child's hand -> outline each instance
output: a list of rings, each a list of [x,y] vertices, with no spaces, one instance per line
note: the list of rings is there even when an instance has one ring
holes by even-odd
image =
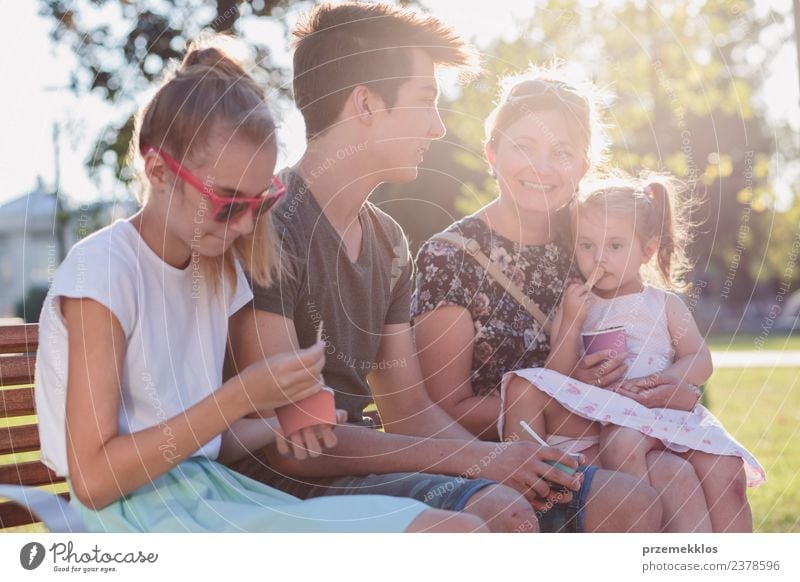
[[[605,274],[605,270],[601,265],[597,265],[593,272],[587,277],[585,284],[589,289],[593,288],[597,283]]]
[[[317,425],[311,427],[307,427],[287,437],[283,435],[281,429],[278,428],[279,433],[276,440],[277,450],[282,456],[293,456],[298,460],[304,460],[309,457],[315,458],[321,455],[323,449],[331,449],[339,442],[334,432],[334,426],[326,425]],[[344,424],[347,420],[347,411],[337,409],[336,414],[337,424]]]
[[[573,324],[581,324],[587,315],[589,305],[593,302],[593,297],[588,286],[581,284],[577,284],[573,283],[568,286],[563,296],[562,305],[564,321]]]
[[[306,398],[318,392],[323,387],[321,373],[325,362],[324,343],[319,342],[308,348],[279,354],[254,363],[228,382],[239,382],[238,386],[242,391],[243,404],[247,409],[246,414],[261,411],[271,411],[280,406]]]

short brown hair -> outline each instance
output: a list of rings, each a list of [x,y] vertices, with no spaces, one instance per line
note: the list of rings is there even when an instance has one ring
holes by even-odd
[[[465,68],[473,67],[476,60],[474,52],[453,30],[432,16],[424,16],[385,4],[352,3],[323,4],[313,9],[294,29],[294,98],[305,120],[307,138],[311,139],[320,135],[334,124],[352,90],[359,85],[367,86],[378,94],[390,109],[395,103],[398,89],[411,73],[412,58],[410,49],[418,48],[426,52],[437,65]]]

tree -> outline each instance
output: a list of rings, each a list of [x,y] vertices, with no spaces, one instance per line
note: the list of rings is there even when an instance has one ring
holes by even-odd
[[[133,129],[133,115],[136,109],[135,98],[160,76],[165,65],[172,59],[181,59],[187,42],[206,29],[233,35],[240,34],[241,24],[249,19],[270,17],[284,27],[284,36],[288,36],[286,14],[291,4],[300,8],[312,6],[312,1],[291,2],[287,0],[217,0],[213,3],[196,0],[166,0],[162,2],[132,2],[127,0],[40,0],[40,14],[53,19],[54,26],[50,34],[52,41],[70,45],[78,58],[79,66],[70,73],[70,89],[77,95],[92,93],[101,95],[105,100],[117,104],[123,113],[118,122],[100,135],[86,163],[93,175],[103,169],[111,169],[118,179],[127,183],[132,177],[125,161]],[[285,97],[289,92],[289,71],[270,63],[270,47],[251,38],[260,74],[269,85]]]
[[[40,14],[55,21],[50,34],[52,41],[70,45],[78,58],[78,67],[70,73],[70,89],[77,95],[94,93],[119,106],[124,113],[117,123],[107,129],[99,137],[86,162],[92,176],[105,169],[111,169],[119,180],[128,183],[132,178],[126,159],[133,128],[136,97],[158,79],[170,59],[181,59],[188,42],[206,29],[241,37],[244,24],[266,18],[281,25],[284,39],[290,37],[288,13],[306,11],[320,0],[218,0],[211,2],[200,0],[164,0],[160,2],[121,0],[40,0]],[[277,99],[289,99],[292,72],[271,62],[272,48],[257,38],[247,38],[259,70],[254,72],[258,79],[275,91]],[[401,0],[398,4],[402,6],[416,5],[416,0]]]
[[[689,195],[706,199],[695,218],[703,224],[693,248],[699,270],[725,299],[748,300],[759,283],[775,289],[794,260],[789,248],[775,243],[777,233],[789,238],[797,229],[794,214],[776,211],[773,180],[775,142],[793,134],[780,127],[771,132],[753,94],[762,86],[761,70],[791,33],[790,16],[745,0],[709,0],[691,3],[669,0],[653,4],[630,0],[605,4],[592,1],[539,0],[533,19],[522,25],[515,40],[499,39],[486,48],[486,76],[463,88],[455,98],[442,104],[449,136],[431,147],[419,179],[412,184],[383,186],[373,198],[405,226],[414,248],[438,230],[496,195],[483,158],[483,121],[490,110],[498,76],[524,69],[530,61],[542,63],[557,57],[582,65],[592,77],[617,95],[608,119],[612,127],[612,162],[631,171],[642,167],[673,172],[686,181]],[[121,0],[40,0],[41,11],[57,23],[51,34],[54,41],[71,44],[81,63],[72,74],[71,88],[77,93],[98,92],[124,112],[115,128],[103,133],[87,163],[94,172],[110,167],[121,181],[130,179],[124,162],[132,129],[133,99],[159,75],[166,60],[181,57],[187,40],[206,28],[237,35],[250,20],[268,17],[282,25],[288,37],[287,13],[312,7],[313,0],[218,0],[213,4],[192,0],[166,0],[156,3]],[[265,80],[288,97],[289,72],[270,63],[270,48],[251,38]],[[791,283],[800,278],[799,268],[791,273]]]
[[[756,12],[753,2],[708,0],[697,4],[670,0],[656,4],[636,2],[602,4],[549,0],[539,3],[539,9],[514,40],[498,40],[486,48],[486,75],[480,82],[464,87],[456,99],[443,105],[448,133],[445,142],[432,150],[430,165],[446,172],[446,177],[427,172],[414,184],[383,189],[384,198],[434,199],[441,211],[424,214],[419,224],[409,215],[398,217],[421,241],[448,223],[448,212],[457,217],[473,211],[496,195],[494,181],[489,179],[483,153],[483,121],[493,106],[490,97],[499,77],[524,70],[530,62],[542,64],[556,58],[580,64],[597,83],[617,95],[607,115],[612,141],[611,164],[634,173],[643,168],[674,173],[686,183],[687,196],[704,200],[693,219],[701,224],[692,251],[697,263],[697,276],[709,278],[709,291],[742,303],[750,299],[758,282],[775,282],[782,276],[789,258],[787,248],[775,243],[775,233],[798,229],[786,213],[776,212],[770,172],[777,132],[771,132],[754,95],[762,83],[762,69],[781,42],[763,45],[763,35],[788,34],[782,24],[790,15],[762,9]],[[435,228],[423,233],[421,224]],[[792,279],[800,278],[799,268]]]

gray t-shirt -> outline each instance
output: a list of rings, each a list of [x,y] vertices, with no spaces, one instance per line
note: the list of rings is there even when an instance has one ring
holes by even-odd
[[[288,276],[268,288],[254,287],[254,305],[258,309],[281,315],[293,320],[300,346],[306,347],[314,344],[320,320],[324,321],[324,338],[326,342],[326,362],[323,372],[325,383],[336,391],[337,408],[347,409],[350,423],[362,420],[363,408],[372,400],[366,377],[372,371],[383,367],[404,366],[405,362],[376,362],[385,324],[409,323],[413,264],[403,230],[393,219],[369,202],[362,207],[359,218],[363,233],[360,253],[356,262],[351,262],[340,236],[328,221],[310,190],[297,172],[287,172],[283,174],[288,190],[286,196],[273,211],[281,243],[281,258]]]

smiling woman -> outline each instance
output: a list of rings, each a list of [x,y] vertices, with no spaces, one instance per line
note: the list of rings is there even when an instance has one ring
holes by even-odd
[[[567,79],[563,70],[533,72],[507,82],[499,104],[486,121],[486,156],[498,183],[499,197],[482,209],[450,226],[444,233],[460,235],[481,251],[510,282],[511,287],[491,276],[468,253],[436,238],[423,245],[417,258],[417,284],[412,306],[416,342],[427,388],[433,399],[471,432],[487,440],[530,440],[530,436],[512,427],[502,436],[498,428],[501,411],[500,387],[504,373],[523,368],[543,366],[551,348],[546,322],[539,321],[513,297],[520,292],[551,319],[570,280],[581,277],[572,261],[571,211],[580,182],[592,166],[600,164],[606,139],[600,128],[590,83]],[[676,494],[675,483],[697,487],[697,478],[685,462],[672,455],[649,456],[646,461],[655,465],[653,487],[661,492],[666,524],[678,531],[707,525],[707,508],[701,494]],[[612,382],[624,374],[623,357],[603,355],[594,359],[587,358],[571,371],[574,377]],[[571,517],[564,504],[547,509],[539,520],[542,531],[557,530]],[[596,467],[581,468],[586,474],[580,500],[590,488]],[[682,513],[676,508],[692,506],[688,519],[680,521]],[[566,443],[551,440],[548,432],[548,442],[569,451]],[[594,434],[582,445],[593,446]]]
[[[581,179],[588,169],[585,140],[571,131],[571,124],[562,111],[554,110],[535,111],[528,109],[522,117],[504,129],[496,128],[486,147],[486,156],[496,175],[501,193],[494,206],[486,210],[489,218],[494,214],[499,228],[510,234],[509,229],[515,228],[513,217],[530,215],[537,218],[543,228],[521,229],[515,237],[534,244],[544,242],[553,237],[543,220],[556,213],[570,203]]]
[[[577,276],[571,265],[569,206],[591,162],[601,157],[605,136],[599,128],[589,84],[575,80],[568,83],[563,70],[531,72],[506,81],[500,103],[486,121],[486,156],[499,187],[498,198],[471,216],[466,217],[446,230],[476,241],[483,252],[546,314],[551,314],[568,279]],[[495,424],[500,411],[497,393],[503,372],[546,359],[550,345],[541,325],[464,253],[446,244],[433,241],[423,246],[417,258],[417,287],[412,306],[415,322],[415,332],[430,393],[471,431],[489,438],[497,438]]]

